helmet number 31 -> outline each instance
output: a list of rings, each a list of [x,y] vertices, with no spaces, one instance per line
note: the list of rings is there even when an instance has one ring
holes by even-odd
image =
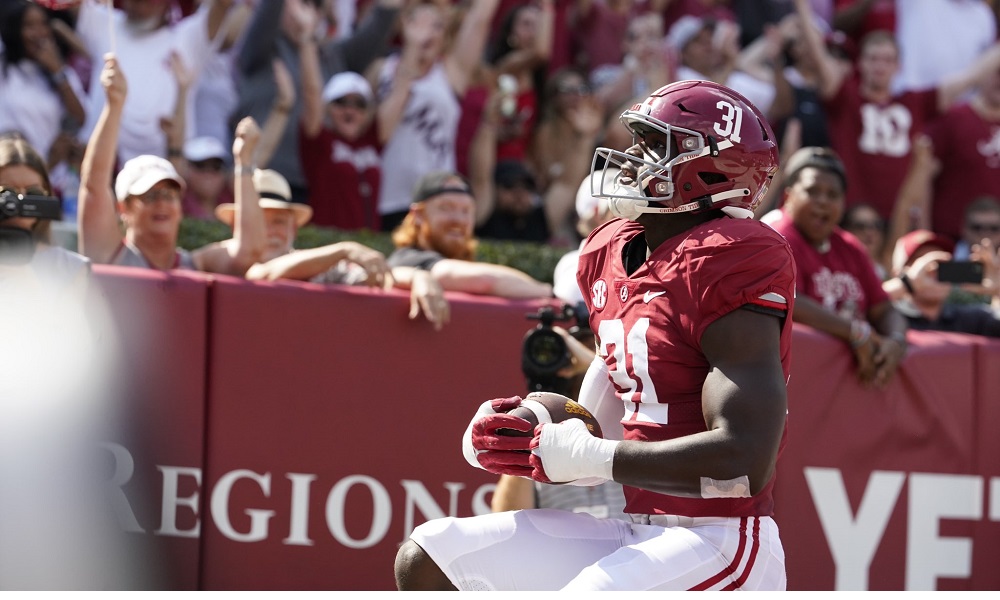
[[[740,133],[742,126],[742,108],[731,103],[719,100],[716,107],[724,111],[721,118],[723,123],[714,122],[714,129],[717,134],[724,138],[729,138],[732,142],[737,143],[741,142]]]

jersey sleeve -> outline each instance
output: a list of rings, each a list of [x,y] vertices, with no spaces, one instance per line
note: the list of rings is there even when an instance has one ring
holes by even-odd
[[[705,245],[697,248],[690,258],[692,300],[699,309],[698,318],[689,320],[691,340],[700,346],[700,340],[706,328],[719,318],[743,306],[782,318],[788,315],[793,305],[796,274],[794,260],[788,244],[773,231],[773,235],[759,235],[720,245]]]

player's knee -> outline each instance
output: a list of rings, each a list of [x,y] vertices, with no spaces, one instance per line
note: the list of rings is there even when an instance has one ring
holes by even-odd
[[[411,590],[455,590],[455,588],[431,557],[414,541],[409,540],[402,545],[397,553],[394,568],[397,589],[402,591]]]

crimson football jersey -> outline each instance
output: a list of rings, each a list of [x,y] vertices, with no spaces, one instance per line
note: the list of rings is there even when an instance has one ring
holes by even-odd
[[[862,98],[857,77],[845,80],[836,95],[824,103],[832,147],[843,161],[847,176],[846,203],[848,207],[858,203],[867,203],[876,208],[882,218],[888,221],[891,217],[901,184],[909,169],[913,137],[921,131],[926,122],[939,115],[937,89],[899,94],[883,105]]]
[[[579,255],[578,282],[589,310],[591,327],[597,335],[600,355],[604,358],[618,397],[626,404],[622,426],[625,440],[655,441],[675,438],[706,431],[702,408],[702,389],[711,366],[701,349],[701,337],[707,327],[718,318],[746,305],[782,318],[781,361],[786,381],[788,376],[795,275],[794,259],[785,240],[768,226],[753,220],[721,218],[704,223],[664,242],[630,275],[624,263],[627,252],[639,252],[638,262],[647,250],[641,224],[616,219],[593,231]],[[761,516],[773,513],[772,481],[753,498],[683,498],[625,486],[626,512],[644,514],[669,514],[689,516]]]

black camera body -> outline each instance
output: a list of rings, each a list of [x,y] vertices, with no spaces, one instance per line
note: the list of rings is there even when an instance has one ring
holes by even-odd
[[[524,335],[522,347],[522,371],[526,378],[529,392],[546,391],[569,395],[572,380],[558,375],[559,371],[570,365],[571,361],[569,350],[565,341],[552,327],[555,322],[571,322],[576,323],[566,330],[574,337],[582,341],[592,336],[588,323],[587,310],[582,306],[576,307],[565,303],[558,312],[551,306],[542,307],[537,314],[527,314],[528,320],[538,320],[539,324]]]
[[[23,217],[45,219],[60,219],[62,215],[61,200],[56,197],[17,193],[11,190],[0,188],[0,264],[17,266],[26,264],[31,261],[35,251],[35,239],[30,231],[16,227],[5,226],[4,221],[12,218]]]
[[[10,218],[21,217],[33,217],[43,219],[60,219],[62,215],[62,208],[60,199],[56,197],[28,194],[20,194],[10,190],[0,188],[0,221]]]

